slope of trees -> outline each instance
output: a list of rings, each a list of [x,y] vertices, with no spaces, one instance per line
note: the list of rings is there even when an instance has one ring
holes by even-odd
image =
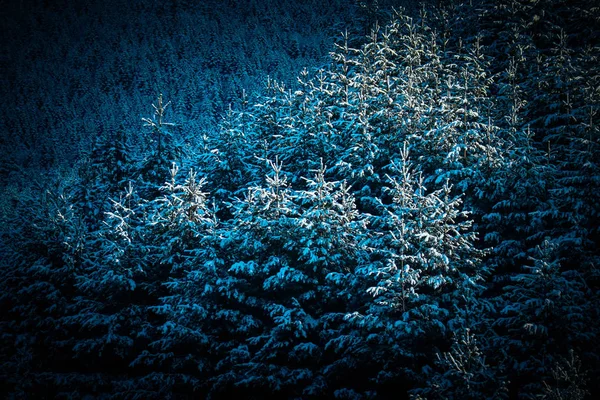
[[[299,2],[285,1],[272,4],[251,0],[189,2],[185,1],[94,1],[81,5],[63,1],[46,2],[35,0],[2,3],[4,11],[1,17],[3,78],[0,82],[0,91],[11,99],[1,110],[2,162],[0,168],[1,180],[12,179],[18,168],[41,170],[73,164],[82,150],[89,150],[97,133],[110,131],[122,123],[127,131],[135,131],[142,109],[161,91],[173,102],[175,122],[184,123],[192,138],[214,128],[229,105],[241,98],[242,88],[250,93],[260,90],[267,76],[292,83],[301,68],[324,64],[332,37],[345,28],[362,33],[376,19],[385,20],[391,7],[398,4],[398,0],[384,0],[359,2],[339,0],[324,4],[311,0]]]
[[[159,95],[137,137],[122,128],[100,134],[80,171],[18,201],[3,234],[3,279],[0,292],[3,390],[14,397],[185,398],[242,398],[585,399],[600,394],[594,375],[600,372],[598,345],[599,178],[598,43],[594,2],[578,1],[574,9],[559,1],[479,1],[425,7],[411,16],[398,10],[386,25],[376,25],[363,41],[342,33],[325,67],[299,72],[294,87],[270,78],[262,91],[231,106],[217,128],[201,133],[175,119],[181,110]],[[367,8],[363,18],[373,18],[375,8]]]

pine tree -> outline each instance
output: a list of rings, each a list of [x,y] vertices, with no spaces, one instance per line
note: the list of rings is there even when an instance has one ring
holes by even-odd
[[[289,231],[294,229],[294,219],[298,212],[286,179],[282,172],[282,166],[277,160],[271,163],[272,172],[266,179],[266,187],[251,187],[243,199],[235,202],[231,227],[235,227],[223,240],[222,245],[229,255],[224,262],[224,267],[227,272],[217,283],[216,291],[220,294],[221,304],[229,306],[217,314],[215,322],[228,327],[229,333],[221,340],[229,338],[225,346],[233,351],[222,359],[217,366],[212,389],[213,396],[232,394],[243,390],[246,395],[253,396],[285,390],[290,378],[286,369],[276,370],[273,364],[251,359],[254,354],[265,357],[281,357],[281,353],[260,353],[260,348],[267,348],[277,337],[269,332],[274,320],[280,320],[284,324],[287,309],[292,305],[287,302],[277,302],[274,297],[269,304],[264,295],[278,289],[275,285],[271,286],[269,277],[281,272],[284,276],[289,269],[291,279],[301,277],[292,268],[288,254],[290,243]]]
[[[80,268],[86,248],[85,243],[88,232],[70,193],[70,182],[65,180],[54,187],[39,188],[41,195],[22,198],[11,223],[13,234],[2,265],[5,276],[2,282],[2,295],[0,299],[4,312],[1,321],[3,345],[0,349],[2,353],[2,378],[6,389],[17,396],[43,395],[58,396],[62,393],[76,393],[73,388],[85,387],[79,368],[81,364],[72,359],[72,332],[65,321],[77,311],[76,306],[78,302],[75,287],[76,271]]]
[[[381,233],[377,245],[378,261],[367,265],[360,271],[371,286],[368,290],[374,299],[365,312],[352,314],[354,323],[371,333],[373,342],[379,350],[375,353],[381,366],[377,379],[380,385],[392,384],[399,378],[416,377],[416,370],[431,360],[437,348],[443,348],[452,331],[461,327],[469,327],[476,322],[467,320],[469,312],[455,312],[455,308],[461,310],[481,292],[483,279],[488,273],[480,264],[482,252],[474,247],[476,235],[470,229],[471,223],[466,212],[460,209],[461,198],[451,197],[451,188],[447,185],[441,189],[427,192],[422,178],[415,175],[408,156],[408,150],[405,145],[400,163],[393,168],[395,174],[388,177],[388,190],[392,200],[390,205],[380,205],[385,211],[381,217],[375,217],[373,223]],[[426,348],[425,341],[434,346]]]
[[[511,358],[509,362],[516,367],[513,390],[519,390],[520,395],[539,395],[543,389],[542,380],[550,379],[551,373],[550,367],[560,354],[566,355],[570,349],[584,349],[594,343],[595,337],[594,321],[589,320],[592,305],[590,290],[585,284],[581,272],[574,270],[563,270],[556,256],[556,246],[549,241],[544,241],[536,250],[529,263],[524,265],[521,273],[511,277],[512,284],[505,286],[504,305],[496,324],[507,331],[499,339]]]
[[[76,184],[74,197],[78,207],[84,215],[84,221],[90,230],[97,229],[104,213],[110,209],[110,197],[115,195],[125,187],[126,177],[132,172],[130,166],[133,156],[123,127],[122,126],[115,132],[102,135],[93,143],[91,152],[79,169],[78,180]]]
[[[212,297],[211,285],[215,285],[218,274],[215,268],[219,264],[215,252],[218,247],[217,221],[214,209],[210,208],[209,201],[205,192],[206,180],[197,178],[197,174],[191,169],[185,180],[181,182],[177,165],[173,164],[171,171],[171,179],[161,188],[163,195],[155,200],[148,217],[147,233],[156,249],[156,267],[160,272],[156,277],[160,298],[156,305],[150,305],[150,312],[160,317],[147,348],[132,361],[131,366],[135,368],[149,368],[158,372],[153,379],[152,385],[159,395],[183,393],[206,393],[206,387],[197,375],[198,370],[205,378],[210,371],[209,364],[215,360],[209,356],[218,336],[211,333],[219,324],[210,325],[211,314],[218,312],[218,307]]]
[[[159,195],[159,189],[161,185],[169,179],[168,172],[172,162],[178,161],[181,157],[181,147],[172,131],[176,124],[165,121],[166,111],[171,102],[164,103],[162,94],[159,94],[156,104],[152,104],[154,111],[152,118],[142,118],[144,126],[149,127],[151,131],[145,138],[145,149],[142,160],[140,161],[136,171],[139,176],[141,185],[140,190],[143,190],[143,196],[150,198]]]
[[[314,322],[306,342],[297,344],[298,353],[294,358],[301,356],[300,360],[312,370],[318,370],[310,386],[303,388],[302,397],[316,397],[326,395],[341,396],[340,392],[358,389],[357,380],[362,381],[360,374],[364,366],[359,362],[367,358],[365,342],[344,321],[346,314],[359,306],[364,295],[357,290],[356,269],[366,257],[365,243],[367,220],[358,212],[355,199],[346,183],[326,181],[326,166],[323,164],[313,172],[315,177],[306,180],[306,189],[299,193],[298,198],[302,211],[295,234],[297,238],[297,265],[314,283],[304,289],[302,294],[297,297],[305,311]],[[306,350],[317,353],[319,357],[303,355]]]
[[[427,381],[426,387],[413,390],[411,394],[417,399],[432,398],[457,399],[508,399],[508,392],[504,378],[496,368],[487,361],[484,351],[490,344],[479,342],[478,337],[467,328],[455,332],[450,351],[437,355],[436,367],[428,368],[424,371]]]

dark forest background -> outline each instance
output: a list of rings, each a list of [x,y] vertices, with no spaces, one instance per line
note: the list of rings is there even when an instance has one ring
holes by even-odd
[[[0,391],[10,398],[79,398],[136,399],[234,398],[589,399],[599,396],[599,340],[600,184],[600,6],[593,0],[351,1],[112,1],[105,2],[15,1],[1,2],[0,229]]]

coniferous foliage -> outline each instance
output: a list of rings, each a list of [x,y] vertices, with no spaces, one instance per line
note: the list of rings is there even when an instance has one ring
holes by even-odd
[[[594,2],[580,0],[570,9],[565,1],[478,0],[424,6],[416,12],[397,10],[386,23],[384,2],[356,2],[363,24],[371,27],[361,39],[344,28],[324,66],[300,71],[288,66],[287,82],[269,78],[261,92],[241,90],[239,100],[224,108],[232,91],[210,73],[230,76],[245,58],[208,47],[206,76],[223,98],[206,100],[224,113],[218,125],[197,129],[207,116],[188,100],[157,95],[150,118],[142,118],[136,130],[125,124],[102,127],[73,170],[42,181],[29,195],[15,199],[12,212],[2,203],[0,326],[0,388],[14,398],[51,398],[172,399],[197,398],[366,399],[393,398],[434,399],[587,399],[600,393],[592,377],[600,371],[598,353],[599,218],[598,39]],[[286,57],[264,56],[266,64],[306,58],[312,47],[293,34],[284,38]],[[123,89],[141,88],[135,74],[117,63]],[[260,2],[249,2],[250,21],[262,15]],[[176,3],[165,15],[181,15]],[[246,51],[245,42],[236,36],[231,40]],[[291,15],[299,25],[309,16]],[[202,10],[218,20],[220,15],[207,8]]]

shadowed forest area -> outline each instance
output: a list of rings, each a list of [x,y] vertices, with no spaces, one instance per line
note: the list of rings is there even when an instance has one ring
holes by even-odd
[[[0,389],[10,399],[48,398],[151,399],[592,399],[600,396],[599,324],[600,242],[600,7],[595,0],[347,1],[112,1],[106,2],[3,2],[1,15],[0,200]]]

